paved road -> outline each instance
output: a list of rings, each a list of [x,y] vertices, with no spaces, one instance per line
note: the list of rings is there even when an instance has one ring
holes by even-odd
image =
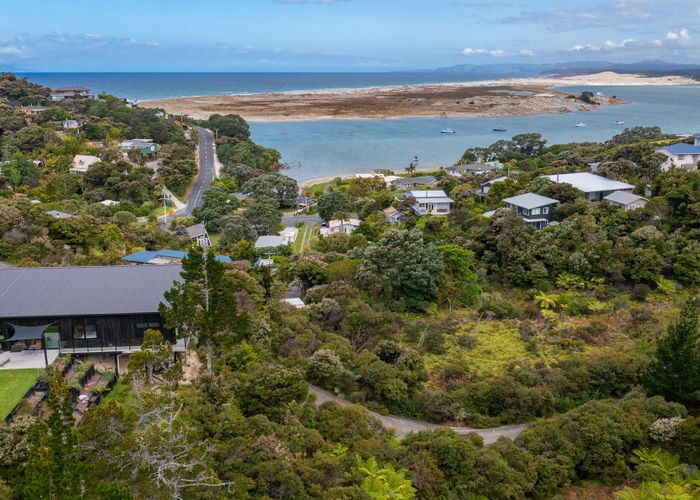
[[[305,214],[295,215],[284,214],[282,217],[282,223],[285,227],[289,227],[293,226],[298,222],[302,222],[310,226],[317,225],[321,225],[322,219],[317,215],[309,215]]]
[[[480,435],[483,439],[485,444],[490,444],[495,442],[502,436],[514,439],[528,426],[525,424],[511,425],[485,429],[477,429],[466,427],[455,427],[443,425],[439,425],[392,415],[382,415],[366,410],[371,414],[380,420],[384,427],[394,430],[397,436],[403,437],[410,433],[426,430],[433,430],[441,428],[446,428],[451,429],[458,434],[467,434],[472,432]],[[347,406],[353,404],[348,401],[342,399],[329,392],[309,384],[309,389],[316,397],[316,401],[319,405],[329,401],[333,401],[343,406]]]
[[[212,132],[206,129],[199,127],[198,130],[199,141],[198,145],[199,155],[199,172],[196,179],[193,188],[187,201],[187,207],[182,215],[187,216],[191,215],[194,208],[202,204],[202,197],[215,178],[215,161],[214,136]]]

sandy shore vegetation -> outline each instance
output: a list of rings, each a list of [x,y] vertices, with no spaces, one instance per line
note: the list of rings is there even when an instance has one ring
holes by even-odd
[[[627,102],[612,96],[595,95],[592,102],[586,102],[572,95],[552,88],[557,86],[666,85],[697,83],[693,80],[677,76],[649,77],[642,75],[606,72],[590,75],[499,80],[448,84],[429,84],[391,87],[302,92],[288,92],[242,95],[203,96],[145,101],[140,106],[162,108],[173,114],[186,114],[196,118],[204,119],[215,113],[223,114],[234,113],[252,121],[330,119],[379,119],[404,117],[499,116],[512,116],[583,111],[602,105],[621,104]]]

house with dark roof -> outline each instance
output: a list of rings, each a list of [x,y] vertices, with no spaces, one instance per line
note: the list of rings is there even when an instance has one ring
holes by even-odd
[[[517,196],[506,198],[502,201],[506,204],[506,208],[517,210],[525,222],[533,226],[537,229],[542,229],[548,226],[552,221],[552,212],[554,207],[558,202],[558,200],[532,193],[526,193]]]
[[[0,269],[0,333],[4,338],[2,346],[5,351],[13,344],[30,340],[43,340],[47,349],[58,349],[60,353],[85,354],[110,354],[116,357],[139,350],[146,329],[159,329],[173,345],[176,351],[184,350],[184,345],[178,343],[174,332],[166,328],[159,311],[160,302],[165,302],[164,293],[173,287],[174,282],[181,280],[181,265],[164,265],[160,266],[105,266],[8,268]]]
[[[437,180],[434,176],[426,175],[427,176],[403,177],[397,177],[389,182],[390,184],[398,189],[402,189],[415,188],[423,186],[431,187],[437,185]]]
[[[65,100],[94,99],[94,96],[88,88],[77,86],[65,86],[52,90],[51,97],[52,102],[59,102]]]
[[[667,156],[667,160],[662,166],[662,170],[668,170],[673,166],[690,169],[696,169],[700,161],[700,133],[693,134],[693,144],[683,143],[679,143],[657,149],[656,151]]]
[[[185,227],[185,230],[189,238],[203,248],[211,247],[211,241],[209,237],[208,233],[203,223],[199,223],[192,226]]]

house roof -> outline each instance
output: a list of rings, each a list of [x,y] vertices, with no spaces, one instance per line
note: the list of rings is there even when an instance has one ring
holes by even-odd
[[[255,243],[255,248],[262,248],[277,247],[285,245],[285,241],[283,237],[278,235],[265,235],[258,238]]]
[[[49,215],[57,219],[65,219],[73,217],[72,215],[61,211],[55,210],[52,210],[45,212]]]
[[[91,155],[76,155],[73,160],[71,168],[75,170],[83,170],[87,171],[89,167],[101,161],[99,157]]]
[[[628,205],[640,200],[644,200],[647,201],[647,199],[641,196],[632,193],[620,191],[616,191],[608,195],[603,198],[604,200],[624,205]]]
[[[163,259],[180,260],[184,259],[187,254],[185,251],[168,249],[162,249],[153,251],[144,250],[130,254],[124,257],[123,260],[136,263],[159,263],[154,259]],[[220,262],[225,263],[233,262],[231,258],[227,256],[216,256],[215,259]]]
[[[177,265],[159,266],[107,266],[14,268],[0,269],[0,318],[47,317],[131,314],[156,313],[160,303],[164,301],[164,292],[170,289],[175,281],[180,279],[181,266]]]
[[[348,218],[350,219],[346,219],[342,220],[342,224],[345,225],[351,225],[356,227],[360,225],[361,223],[360,219]],[[341,225],[341,220],[337,219],[333,219],[328,222],[328,226],[329,228],[338,227]]]
[[[208,234],[205,227],[203,223],[199,223],[194,225],[186,227],[185,230],[191,239],[206,235]]]
[[[502,176],[487,181],[481,184],[482,187],[492,185],[498,182],[501,182],[509,179],[510,178],[506,176]]]
[[[383,211],[386,216],[391,216],[396,214],[399,213],[397,209],[394,207],[389,207],[383,210]]]
[[[685,154],[691,154],[700,155],[700,146],[696,146],[692,144],[682,143],[678,143],[672,145],[661,148],[660,151],[666,152],[670,154],[676,155]]]
[[[558,184],[565,183],[569,184],[585,193],[633,189],[635,187],[626,183],[610,179],[587,172],[578,172],[580,173],[557,174],[543,176]]]
[[[454,201],[450,198],[449,198],[443,190],[413,190],[409,192],[410,196],[414,197],[418,203],[451,203]]]
[[[299,228],[293,227],[286,227],[281,231],[279,232],[280,236],[290,235],[297,235],[299,232]]]
[[[305,306],[305,305],[304,301],[300,298],[286,298],[282,300],[282,301],[292,306],[297,308],[301,308]]]
[[[524,194],[504,199],[503,202],[526,209],[531,209],[551,205],[558,203],[558,200],[533,193],[526,193]]]
[[[435,183],[438,180],[433,176],[427,175],[429,176],[405,177],[399,177],[393,181],[394,184],[407,185],[418,185]]]
[[[54,89],[54,92],[87,92],[91,91],[87,88],[78,86],[65,86]]]
[[[458,164],[447,168],[448,171],[471,172],[489,171],[503,168],[503,164],[499,162],[489,162],[483,163],[475,162],[477,163],[463,164]]]

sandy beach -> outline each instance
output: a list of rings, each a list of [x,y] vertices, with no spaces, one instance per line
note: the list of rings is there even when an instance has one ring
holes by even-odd
[[[481,117],[520,116],[551,113],[563,113],[589,110],[602,105],[623,104],[627,102],[612,96],[595,96],[595,104],[586,103],[565,92],[553,89],[553,87],[575,86],[679,85],[697,83],[693,80],[677,76],[649,77],[642,75],[605,72],[591,75],[496,80],[460,83],[433,84],[301,92],[287,92],[241,95],[201,96],[144,101],[140,105],[144,107],[161,108],[172,114],[186,114],[198,119],[205,119],[212,114],[236,113],[251,121],[309,120],[320,119],[380,119],[410,117],[457,117],[466,116]]]

